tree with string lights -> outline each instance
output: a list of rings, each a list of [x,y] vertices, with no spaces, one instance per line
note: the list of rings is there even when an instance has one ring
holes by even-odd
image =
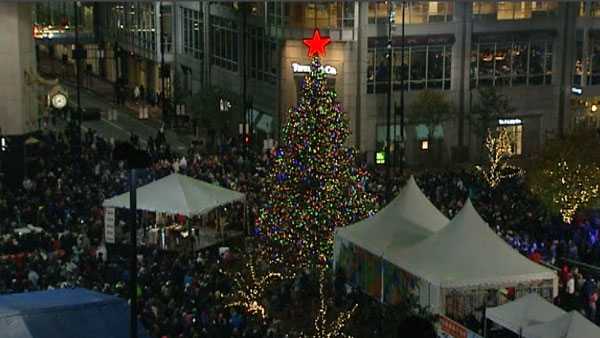
[[[365,190],[366,173],[355,165],[355,151],[344,144],[350,133],[348,123],[341,106],[336,100],[336,93],[328,87],[326,74],[321,64],[319,56],[324,54],[325,46],[330,42],[329,38],[322,38],[316,29],[313,38],[304,40],[309,49],[309,57],[313,57],[309,72],[302,83],[302,90],[296,106],[290,109],[287,125],[283,128],[280,148],[276,150],[272,167],[266,180],[267,201],[257,221],[257,233],[263,244],[262,252],[268,262],[292,275],[306,268],[316,273],[318,266],[326,266],[327,260],[332,254],[333,235],[336,228],[345,226],[367,217],[374,207],[374,200]]]

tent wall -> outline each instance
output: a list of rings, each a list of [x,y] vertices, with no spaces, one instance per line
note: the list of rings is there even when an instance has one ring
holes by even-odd
[[[341,269],[345,276],[348,283],[360,289],[364,292],[377,299],[381,298],[381,258],[349,242],[338,240],[336,249],[337,255],[335,266],[336,269]]]

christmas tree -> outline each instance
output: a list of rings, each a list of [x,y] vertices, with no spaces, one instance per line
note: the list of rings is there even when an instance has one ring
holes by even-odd
[[[326,266],[327,259],[331,257],[334,232],[336,228],[348,225],[367,217],[374,207],[374,198],[365,191],[366,172],[356,166],[354,150],[344,145],[349,133],[348,123],[340,104],[336,102],[336,94],[327,86],[327,76],[322,68],[319,58],[314,57],[311,64],[311,70],[302,83],[302,91],[296,106],[290,109],[287,125],[283,128],[280,148],[276,150],[271,169],[266,181],[267,198],[265,207],[261,210],[257,223],[257,231],[263,243],[262,251],[268,261],[291,272],[296,272],[302,269]]]

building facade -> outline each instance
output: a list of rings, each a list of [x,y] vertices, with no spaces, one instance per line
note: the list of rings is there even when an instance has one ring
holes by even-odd
[[[178,94],[193,95],[212,85],[242,94],[244,79],[256,129],[262,131],[265,137],[277,137],[289,109],[295,104],[304,65],[310,63],[302,39],[311,36],[315,27],[333,40],[321,62],[336,71],[332,82],[351,123],[352,137],[349,143],[358,147],[372,163],[385,144],[388,122],[386,118],[388,78],[387,50],[388,4],[384,2],[351,2],[341,1],[306,3],[252,2],[247,10],[235,3],[165,1],[162,5],[163,18],[161,23],[161,3],[122,3],[97,5],[99,42],[108,55],[116,44],[125,51],[123,58],[107,56],[106,75],[122,72],[132,84],[143,84],[147,89],[160,91],[161,27],[164,34],[164,61],[170,65],[167,92],[173,92],[178,81]],[[401,44],[402,2],[395,1],[392,47],[392,105],[399,105],[401,69],[405,68],[405,116],[410,115],[410,106],[419,92],[426,89],[442,92],[455,106],[455,117],[437,128],[433,134],[440,160],[447,161],[476,157],[481,148],[481,142],[470,122],[470,112],[478,102],[480,88],[492,87],[509,98],[515,112],[498,120],[498,127],[509,128],[515,154],[526,156],[536,153],[547,138],[567,131],[577,123],[595,123],[600,93],[600,33],[600,2],[518,1],[456,1],[405,1],[405,67],[401,67]],[[406,161],[417,164],[433,149],[423,149],[428,132],[426,126],[407,123],[405,127]],[[399,137],[399,117],[394,113],[392,117],[392,136]],[[231,129],[235,133],[238,121],[234,118]]]

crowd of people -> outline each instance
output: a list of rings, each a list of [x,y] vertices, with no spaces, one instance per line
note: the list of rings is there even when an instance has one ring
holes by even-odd
[[[36,167],[16,191],[0,184],[0,284],[0,293],[20,292],[53,288],[79,286],[127,297],[129,276],[126,254],[103,243],[103,210],[101,206],[104,199],[126,191],[128,186],[125,164],[112,159],[113,144],[90,131],[85,134],[80,159],[73,157],[69,133],[48,131],[43,135]],[[596,320],[598,300],[597,282],[593,273],[563,266],[563,258],[600,266],[599,216],[591,213],[567,225],[549,215],[543,206],[527,193],[523,180],[513,179],[493,190],[480,181],[477,176],[466,171],[454,172],[423,173],[417,177],[418,184],[437,207],[450,218],[457,213],[467,198],[471,198],[483,218],[503,237],[517,249],[530,258],[563,268],[560,274],[562,306],[582,310],[591,320]],[[227,273],[229,262],[211,248],[197,253],[172,253],[149,248],[139,256],[139,298],[140,318],[153,337],[280,337],[283,331],[279,322],[256,322],[238,309],[224,307],[223,299],[232,289],[232,279]],[[152,159],[152,166],[138,175],[140,185],[175,172],[181,173],[246,193],[250,208],[250,220],[258,214],[263,188],[261,182],[270,164],[270,153],[243,152],[232,142],[223,143],[215,152],[209,152],[203,144],[194,142],[185,153],[178,154],[171,150],[161,130],[155,138],[146,140],[145,145]],[[383,199],[385,180],[381,170],[372,170],[368,189]],[[18,236],[13,229],[33,224],[45,231]],[[275,307],[288,304],[291,297],[285,289],[270,302]],[[299,282],[289,286],[289,290],[303,290],[306,286]],[[402,178],[395,178],[392,191],[401,189]],[[234,211],[233,220],[242,220],[240,208]],[[131,142],[142,144],[133,136]]]

